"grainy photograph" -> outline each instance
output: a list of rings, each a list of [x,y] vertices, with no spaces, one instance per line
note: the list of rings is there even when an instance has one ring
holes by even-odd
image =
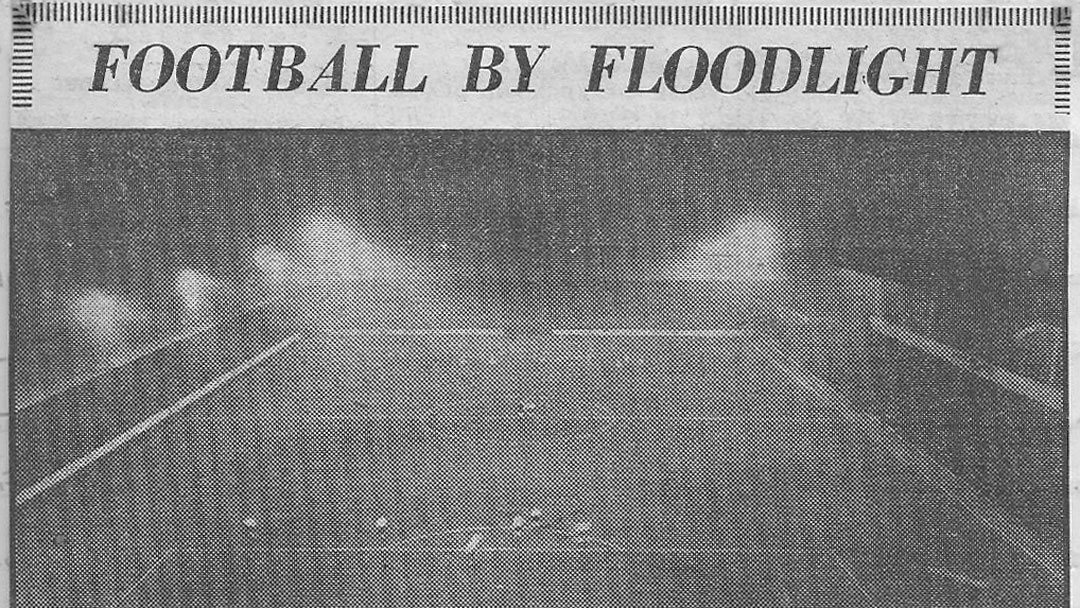
[[[11,134],[11,351],[13,595],[19,607],[474,606],[1046,607],[1068,605],[1066,277],[1069,135],[1060,131],[398,130],[20,129]]]

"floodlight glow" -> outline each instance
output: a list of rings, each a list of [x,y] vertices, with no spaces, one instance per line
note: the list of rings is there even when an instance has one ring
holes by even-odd
[[[317,281],[366,280],[397,283],[409,279],[410,271],[408,262],[384,247],[372,243],[355,232],[342,221],[328,214],[316,214],[308,218],[301,233],[301,250],[300,271],[309,278]]]
[[[134,317],[131,307],[117,298],[99,289],[91,289],[74,299],[69,305],[69,316],[74,325],[89,334],[99,346],[111,346],[119,341],[124,324]]]
[[[690,258],[678,264],[669,271],[671,278],[687,280],[714,280],[759,281],[776,279],[778,270],[778,260],[781,249],[781,240],[775,228],[766,222],[752,218],[740,221],[718,238],[698,244]]]
[[[318,253],[329,254],[343,250],[351,244],[353,236],[350,230],[339,220],[331,216],[319,214],[310,217],[304,228],[302,239],[305,245],[313,251]]]
[[[218,285],[214,279],[189,268],[184,268],[177,273],[175,284],[176,293],[181,299],[188,314],[198,314],[205,311],[210,301],[213,292]]]
[[[731,234],[737,253],[737,274],[741,277],[748,279],[764,279],[773,278],[775,274],[777,258],[780,252],[780,240],[775,229],[770,225],[764,222],[756,220],[749,220],[735,226]]]
[[[343,222],[329,215],[317,214],[308,218],[301,234],[305,263],[312,274],[320,278],[343,278],[351,273],[351,251],[356,243],[353,233]]]
[[[252,263],[260,272],[264,281],[275,284],[284,281],[290,270],[291,263],[287,255],[280,251],[267,245],[264,245],[255,250],[252,254]]]

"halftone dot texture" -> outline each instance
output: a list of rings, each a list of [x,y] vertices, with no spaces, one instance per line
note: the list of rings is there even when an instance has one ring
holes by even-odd
[[[1067,135],[1040,133],[482,132],[35,131],[14,133],[12,212],[15,543],[15,592],[20,606],[783,606],[1049,606],[1065,604],[1064,347]]]

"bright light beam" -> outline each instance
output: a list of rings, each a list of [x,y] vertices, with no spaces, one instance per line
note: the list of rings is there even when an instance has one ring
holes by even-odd
[[[356,241],[355,236],[345,224],[336,218],[322,213],[310,217],[305,224],[301,236],[302,250],[308,271],[317,279],[343,279],[352,274],[351,253]]]
[[[113,353],[124,346],[123,333],[125,326],[134,320],[136,315],[132,306],[118,298],[99,289],[89,289],[70,302],[68,308],[70,321],[92,339],[95,347],[104,353]]]
[[[357,234],[341,220],[326,214],[316,214],[309,217],[305,223],[300,235],[302,260],[300,270],[306,279],[317,282],[336,281],[358,281],[372,280],[382,282],[400,282],[416,275],[407,271],[408,264],[383,248],[375,245]]]
[[[186,314],[190,317],[200,317],[208,312],[212,302],[213,294],[219,287],[218,282],[212,278],[189,268],[184,268],[177,273],[175,284],[175,291],[184,304]]]
[[[775,280],[779,273],[779,255],[781,251],[781,243],[777,231],[766,222],[756,219],[746,219],[734,225],[724,234],[718,238],[698,244],[690,258],[680,262],[668,271],[669,278],[681,280],[695,280],[706,281],[713,280],[746,282]]]
[[[292,270],[293,264],[286,254],[268,245],[263,245],[252,252],[252,263],[261,274],[260,278],[264,283],[272,285],[280,284],[286,280]]]

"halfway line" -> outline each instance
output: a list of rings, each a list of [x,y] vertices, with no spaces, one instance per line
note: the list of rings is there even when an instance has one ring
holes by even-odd
[[[15,507],[19,506],[70,477],[85,467],[127,443],[136,437],[159,424],[166,419],[217,390],[235,378],[279,352],[299,339],[300,334],[296,333],[195,391],[171,406],[160,411],[99,447],[90,453],[72,462],[22,491],[16,496]]]

